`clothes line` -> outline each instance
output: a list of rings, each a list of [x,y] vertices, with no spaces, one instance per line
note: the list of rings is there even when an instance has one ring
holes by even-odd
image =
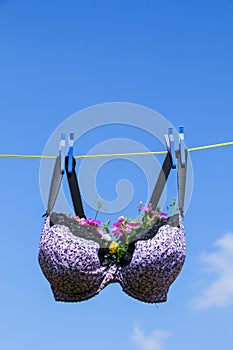
[[[138,156],[155,155],[160,155],[167,154],[167,151],[155,151],[153,152],[146,152],[124,153],[116,153],[85,155],[78,155],[74,156],[74,158],[79,159],[86,159],[90,158],[94,159],[97,158],[118,157]],[[58,156],[40,155],[33,155],[11,154],[0,154],[0,158],[10,158],[31,159],[56,159],[57,157]],[[233,145],[233,141],[229,141],[229,142],[220,143],[209,145],[196,147],[188,148],[187,151],[188,152],[198,151],[207,149],[211,149],[215,148],[228,146]]]

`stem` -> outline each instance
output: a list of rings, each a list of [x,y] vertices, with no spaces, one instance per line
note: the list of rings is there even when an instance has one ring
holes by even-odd
[[[95,220],[96,220],[99,212],[99,209],[97,209],[94,219]]]

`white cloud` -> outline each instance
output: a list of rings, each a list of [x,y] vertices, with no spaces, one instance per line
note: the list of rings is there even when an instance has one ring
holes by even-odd
[[[201,261],[204,263],[206,272],[213,272],[217,275],[214,281],[207,287],[203,291],[200,297],[196,299],[196,306],[202,309],[207,308],[213,306],[224,306],[233,305],[233,233],[227,233],[221,238],[215,242],[216,251],[212,253],[203,253],[201,256]]]
[[[170,336],[170,335],[171,334],[166,331],[160,330],[153,330],[151,334],[147,335],[142,331],[137,323],[134,327],[133,333],[130,338],[133,343],[135,344],[138,349],[143,350],[162,350],[163,348],[163,344],[164,340]]]

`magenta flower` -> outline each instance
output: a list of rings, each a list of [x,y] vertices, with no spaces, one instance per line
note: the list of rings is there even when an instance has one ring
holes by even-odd
[[[83,226],[87,225],[86,222],[87,221],[83,218],[79,218],[78,216],[76,217],[71,218],[79,222],[80,225]]]
[[[128,222],[128,225],[131,227],[136,227],[140,226],[140,223],[138,222]]]
[[[102,224],[101,221],[92,219],[91,218],[87,219],[83,218],[80,218],[77,216],[73,217],[70,218],[77,221],[78,221],[81,226],[97,226],[97,227]]]
[[[121,238],[123,236],[123,232],[118,228],[116,227],[112,229],[112,234],[118,237],[119,238]]]
[[[120,216],[119,218],[118,216],[118,221],[112,224],[114,225],[112,226],[119,227],[123,224],[125,223],[125,217],[124,216]]]
[[[131,232],[132,228],[131,229],[130,225],[126,224],[123,229],[123,232],[127,234]]]
[[[141,202],[138,208],[140,210],[144,210],[146,213],[146,211],[150,211],[152,207],[152,204],[150,203],[146,206],[142,206]]]
[[[86,220],[85,221],[86,225],[91,226],[98,226],[102,224],[101,221],[97,220],[95,220],[90,218]]]
[[[113,223],[114,228],[112,230],[112,234],[118,237],[119,238],[130,233],[134,227],[140,226],[140,223],[138,222],[131,221],[123,216],[120,216],[117,222]]]

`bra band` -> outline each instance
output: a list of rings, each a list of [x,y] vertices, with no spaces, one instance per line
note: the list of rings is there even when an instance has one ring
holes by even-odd
[[[77,178],[75,170],[76,162],[75,158],[73,156],[72,168],[72,172],[70,175],[68,172],[68,156],[65,159],[65,167],[70,190],[73,204],[75,212],[75,214],[81,218],[86,218],[83,207]],[[164,161],[155,186],[154,190],[150,199],[152,206],[156,208],[171,170],[172,166],[170,153],[168,153]],[[46,215],[50,215],[52,211],[56,201],[60,187],[63,175],[61,171],[61,158],[59,155],[56,159],[54,170],[51,183]],[[180,153],[179,149],[176,153],[178,168],[177,176],[178,190],[178,195],[179,211],[183,218],[184,214],[185,186],[186,184],[187,162],[187,152],[185,152],[185,164],[183,167],[181,164]]]
[[[75,158],[73,156],[72,159],[72,173],[68,173],[68,156],[66,156],[65,159],[65,168],[67,176],[69,186],[73,204],[74,210],[76,215],[80,218],[86,218],[83,207],[77,178],[75,170],[76,162]]]
[[[157,207],[159,201],[165,185],[171,170],[172,166],[171,158],[170,153],[167,153],[166,157],[164,161],[160,172],[155,186],[149,202],[151,203],[154,208],[158,208]]]

